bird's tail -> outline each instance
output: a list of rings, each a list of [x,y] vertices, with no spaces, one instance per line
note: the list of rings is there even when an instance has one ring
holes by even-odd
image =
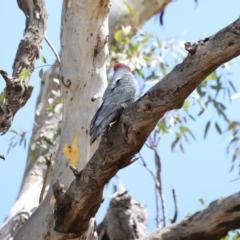
[[[96,130],[93,133],[92,131],[92,135],[91,139],[90,144],[93,144],[94,142],[104,130],[108,125],[110,123],[111,123],[116,116],[116,112],[115,112],[111,114],[107,117],[97,126],[96,125],[94,129]]]

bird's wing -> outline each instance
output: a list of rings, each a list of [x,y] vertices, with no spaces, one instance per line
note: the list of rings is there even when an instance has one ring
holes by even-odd
[[[110,83],[107,88],[104,94],[103,98],[103,102],[102,104],[95,115],[91,123],[90,135],[92,136],[93,135],[95,131],[99,132],[98,135],[100,135],[104,128],[116,118],[119,113],[119,109],[121,108],[121,104],[133,101],[136,93],[136,87],[133,86],[133,76],[132,76],[128,74],[124,74],[121,79],[117,80],[114,81],[113,84]],[[97,131],[98,128],[102,130],[100,131]]]

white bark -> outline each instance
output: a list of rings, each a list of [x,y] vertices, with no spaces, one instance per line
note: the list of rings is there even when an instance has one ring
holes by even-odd
[[[32,159],[30,151],[29,154],[21,189],[19,193],[18,198],[5,221],[1,227],[1,234],[0,239],[3,240],[8,239],[15,236],[17,230],[23,224],[22,219],[23,214],[26,221],[31,214],[38,205],[39,197],[42,186],[43,177],[45,173],[45,160],[40,156],[42,151],[36,151],[39,155],[38,159]],[[139,22],[142,24],[157,12],[161,12],[170,1],[171,0],[151,0],[147,6],[143,0],[128,0],[134,11],[134,14],[139,15]],[[127,19],[128,11],[123,0],[113,0],[113,5],[111,11],[109,22],[110,34],[110,40],[112,37],[117,24],[130,25],[128,17]],[[42,88],[38,102],[39,103],[49,98],[52,87],[52,78],[58,75],[56,68],[48,71],[45,77],[45,82]],[[89,148],[87,147],[86,151],[82,150],[80,155],[84,162],[86,162],[91,154]],[[43,113],[35,120],[41,127],[44,123],[44,106],[43,108]],[[67,174],[66,182],[70,182],[72,177],[71,173],[67,168]],[[77,54],[75,47],[72,51],[73,56]],[[81,136],[88,136],[82,129]],[[85,140],[83,146],[87,145],[88,140]],[[86,121],[83,127],[88,128]],[[75,27],[79,29],[77,21]],[[83,117],[89,119],[90,115]],[[78,36],[82,36],[81,31],[80,31]],[[66,1],[69,5],[72,1]],[[79,63],[75,65],[78,69]],[[98,103],[95,102],[95,109]],[[103,82],[101,90],[103,92]],[[83,100],[80,101],[75,98],[75,100],[80,102]],[[76,112],[72,112],[70,115],[74,114]],[[78,13],[73,16],[79,15],[79,11]],[[77,107],[81,108],[77,103]],[[92,108],[92,114],[94,111]],[[67,144],[71,144],[71,140],[70,142]],[[87,88],[89,88],[88,84]]]
[[[100,102],[102,94],[106,86],[106,61],[108,52],[107,48],[108,34],[108,15],[110,8],[109,1],[86,1],[71,0],[68,5],[63,2],[61,38],[61,46],[62,50],[61,59],[61,80],[64,84],[71,83],[68,87],[61,85],[61,89],[63,100],[63,122],[61,139],[55,161],[55,164],[51,186],[55,183],[57,178],[67,189],[74,177],[69,168],[69,164],[80,169],[84,166],[96,149],[97,143],[91,148],[89,144],[90,140],[88,132],[91,119]],[[53,234],[54,224],[55,224],[54,217],[53,195],[52,188],[50,188],[45,199],[15,237],[16,240],[25,239],[43,239],[48,232],[48,239],[59,239]],[[99,97],[93,102],[91,100],[92,97],[96,96],[96,93]]]

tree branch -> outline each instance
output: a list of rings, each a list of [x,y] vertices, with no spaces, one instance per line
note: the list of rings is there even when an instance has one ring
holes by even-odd
[[[168,240],[177,239],[192,240],[190,239],[199,240],[219,240],[227,234],[229,230],[236,229],[240,227],[240,192],[239,192],[224,199],[217,200],[211,203],[208,208],[205,209],[196,213],[184,220],[178,223],[173,224],[168,227],[161,229],[157,230],[148,236],[140,239],[143,240]]]
[[[82,170],[80,176],[75,178],[66,192],[61,197],[58,202],[58,207],[56,210],[56,225],[55,230],[61,232],[72,232],[81,235],[87,228],[90,218],[95,215],[101,203],[104,185],[115,175],[118,170],[129,165],[133,156],[140,150],[147,138],[161,117],[169,110],[181,108],[185,100],[194,89],[213,71],[222,64],[239,55],[240,53],[240,18],[236,21],[212,36],[196,43],[194,54],[191,52],[182,63],[178,65],[166,76],[153,87],[141,98],[124,111],[118,122],[114,124],[110,130],[103,136],[99,147],[91,159]],[[239,214],[234,212],[239,208],[239,199],[235,210],[232,205],[232,209],[229,213],[230,217],[233,222],[235,218],[239,221]],[[226,224],[225,230],[232,229],[232,226]],[[215,220],[217,225],[218,219]]]
[[[6,87],[4,91],[5,102],[3,104],[0,108],[1,112],[0,123],[0,133],[5,134],[11,126],[13,118],[17,111],[26,104],[32,93],[33,87],[28,85],[29,80],[32,72],[33,72],[35,62],[39,55],[40,50],[42,41],[46,30],[46,14],[45,9],[44,0],[37,0],[33,1],[25,0],[18,0],[18,4],[20,9],[25,13],[26,17],[26,28],[24,33],[24,37],[21,39],[13,65],[13,72],[12,77],[8,76],[7,73],[1,70],[1,74],[6,82]],[[22,70],[26,70],[24,76],[20,76]]]

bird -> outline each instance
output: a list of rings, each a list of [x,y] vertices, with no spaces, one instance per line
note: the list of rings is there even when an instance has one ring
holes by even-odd
[[[122,190],[123,191],[118,191],[113,194],[103,221],[97,226],[97,229],[99,240],[124,240],[122,239],[133,240],[138,239],[146,236],[146,223],[147,217],[146,208],[139,202],[131,197],[128,191]]]
[[[90,127],[90,132],[91,140],[90,144],[93,144],[94,142],[110,123],[114,122],[119,116],[123,109],[129,106],[130,103],[134,102],[137,93],[138,85],[136,80],[130,68],[126,65],[122,63],[116,63],[113,67],[114,73],[112,78],[103,95],[101,104],[94,116],[91,122]]]

